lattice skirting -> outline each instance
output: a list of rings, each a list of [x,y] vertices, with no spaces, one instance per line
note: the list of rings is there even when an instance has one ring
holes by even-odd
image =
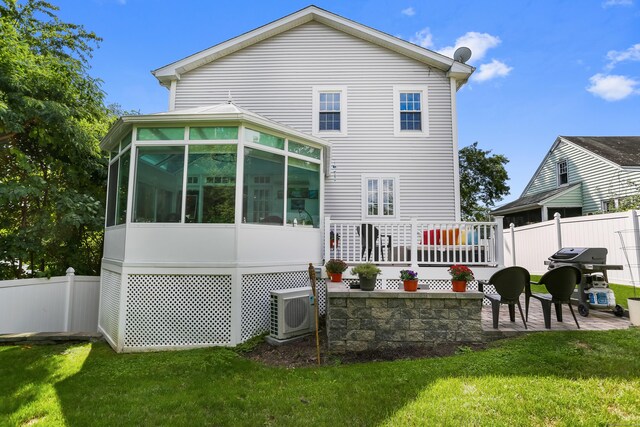
[[[231,320],[232,302],[231,297],[232,275],[165,275],[131,274],[128,278],[124,343],[124,348],[165,347],[181,347],[211,345],[222,345],[231,343]]]
[[[277,273],[247,274],[242,275],[242,302],[241,341],[245,341],[252,337],[268,331],[270,322],[270,292],[274,290],[310,286],[308,270]],[[326,285],[324,280],[318,280],[317,291],[318,295],[317,300],[320,315],[324,315],[326,308]]]
[[[119,327],[120,301],[121,293],[121,275],[116,273],[102,268],[101,301],[99,325],[113,343],[117,343],[120,332]]]

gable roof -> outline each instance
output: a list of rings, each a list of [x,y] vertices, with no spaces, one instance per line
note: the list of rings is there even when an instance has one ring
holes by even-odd
[[[636,167],[640,166],[640,136],[617,136],[601,137],[579,136],[560,136],[560,137],[581,147],[622,167]]]
[[[500,215],[508,213],[523,211],[529,208],[533,209],[542,206],[547,202],[562,195],[574,190],[577,187],[581,185],[581,182],[576,183],[551,190],[540,192],[532,195],[521,197],[516,200],[499,207],[491,211],[491,215]]]
[[[296,12],[236,37],[152,71],[153,75],[159,80],[162,85],[168,87],[171,81],[180,79],[180,75],[242,49],[311,21],[316,21],[330,27],[409,57],[447,73],[447,76],[455,78],[458,82],[458,88],[466,82],[475,69],[469,65],[459,62],[439,53],[421,47],[401,39],[311,5]]]

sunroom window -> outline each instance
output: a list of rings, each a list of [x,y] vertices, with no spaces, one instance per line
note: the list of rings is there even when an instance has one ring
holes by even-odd
[[[320,166],[319,164],[293,158],[288,158],[287,206],[287,222],[291,223],[295,218],[298,224],[303,226],[308,225],[319,227],[320,204],[319,199],[320,173]]]
[[[109,168],[109,178],[107,194],[107,206],[106,225],[107,227],[126,223],[126,213],[128,186],[130,163],[130,150],[128,149],[118,157],[111,164]]]
[[[282,225],[284,220],[284,178],[285,156],[251,148],[244,148],[244,177],[243,200],[243,222],[250,223],[258,223],[276,225]]]
[[[145,146],[137,148],[137,169],[134,197],[134,222],[180,222],[182,209],[182,196],[185,146]]]
[[[195,145],[189,146],[189,150],[187,174],[187,186],[185,222],[206,223],[234,223],[235,217],[235,189],[236,179],[237,145]]]

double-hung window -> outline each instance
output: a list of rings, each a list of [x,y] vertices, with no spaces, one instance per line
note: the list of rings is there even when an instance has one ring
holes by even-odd
[[[427,86],[394,86],[394,120],[395,130],[394,132],[396,136],[428,136],[427,99]]]
[[[363,218],[398,219],[398,176],[388,176],[367,176],[363,177],[363,205],[364,209]]]
[[[347,132],[347,91],[345,87],[338,87],[316,86],[313,90],[313,134],[320,136],[330,136],[335,135],[344,136]]]
[[[568,183],[568,171],[566,159],[557,163],[557,178],[558,186],[563,185]]]

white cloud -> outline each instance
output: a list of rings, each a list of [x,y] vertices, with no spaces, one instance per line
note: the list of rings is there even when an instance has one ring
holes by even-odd
[[[126,5],[127,0],[117,0],[117,3],[121,5]]]
[[[633,0],[607,0],[602,3],[602,7],[606,8],[614,6],[629,6],[633,5]]]
[[[410,16],[414,16],[416,12],[415,11],[413,7],[409,7],[407,8],[402,10],[401,12],[403,15]]]
[[[610,61],[607,67],[611,70],[617,63],[625,61],[640,61],[640,43],[639,43],[632,46],[624,51],[618,51],[612,50],[607,53],[607,57]]]
[[[415,33],[415,35],[411,37],[409,41],[420,46],[424,48],[428,48],[428,49],[433,47],[433,37],[428,27],[427,27]]]
[[[453,57],[455,50],[461,46],[465,46],[471,49],[472,53],[471,63],[477,62],[483,58],[488,50],[497,46],[502,42],[499,37],[491,35],[487,33],[472,32],[468,32],[457,39],[454,46],[451,46],[440,49],[439,52],[449,57]]]
[[[590,78],[591,85],[586,89],[591,93],[608,101],[616,101],[621,100],[633,94],[638,94],[638,92],[635,88],[639,83],[633,79],[620,75],[605,75],[598,73]]]
[[[493,79],[499,77],[505,77],[510,74],[513,68],[508,66],[504,63],[495,59],[494,59],[489,63],[481,64],[477,72],[472,75],[472,79],[478,82],[482,82]]]

